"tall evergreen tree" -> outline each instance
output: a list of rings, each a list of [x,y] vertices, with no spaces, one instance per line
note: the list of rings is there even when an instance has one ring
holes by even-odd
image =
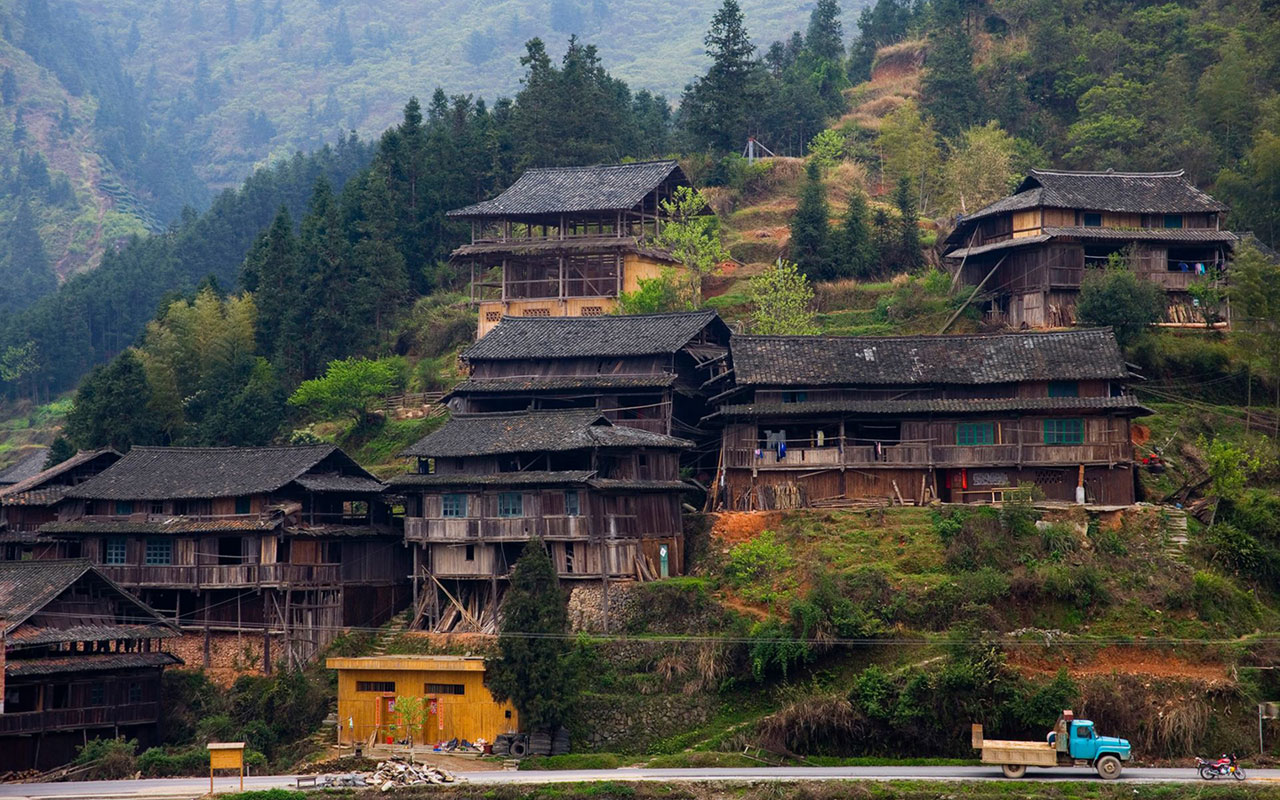
[[[921,86],[924,104],[935,120],[937,129],[943,136],[954,137],[978,122],[981,109],[981,97],[973,65],[973,50],[969,35],[964,27],[965,15],[962,0],[936,0],[933,6],[939,27],[932,39]]]
[[[838,0],[819,0],[811,13],[804,41],[805,48],[814,59],[838,65],[843,63],[844,55],[843,32],[840,18],[841,12]]]
[[[850,194],[848,207],[839,232],[836,271],[839,275],[861,278],[872,277],[877,270],[877,253],[868,222],[868,210],[865,196],[859,191],[855,190]]]
[[[97,449],[109,446],[123,452],[135,445],[162,444],[161,434],[154,426],[149,409],[151,393],[143,366],[133,350],[126,350],[109,364],[95,368],[77,390],[72,410],[67,416],[66,435],[79,449]]]
[[[829,217],[830,213],[817,162],[811,160],[806,167],[806,181],[802,189],[797,209],[790,226],[790,257],[811,282],[830,278],[830,242]]]
[[[720,151],[737,151],[754,131],[751,122],[759,98],[758,85],[760,66],[754,59],[755,47],[750,41],[741,10],[736,0],[723,0],[723,4],[714,16],[703,43],[713,62],[706,75],[687,88],[682,103],[683,125],[698,143]]]
[[[12,69],[7,66],[0,75],[0,99],[6,107],[12,105],[18,100],[18,84]]]
[[[500,657],[490,668],[488,686],[498,701],[511,700],[518,710],[521,727],[527,731],[539,731],[556,728],[568,720],[574,703],[577,676],[572,669],[566,596],[560,585],[550,558],[541,539],[535,538],[528,542],[516,564],[503,605],[502,623],[498,641]]]
[[[289,342],[282,341],[282,333],[295,338],[299,333],[300,324],[294,320],[302,312],[299,279],[300,248],[291,217],[286,207],[281,205],[270,227],[259,235],[242,266],[240,277],[241,286],[247,291],[253,292],[258,310],[256,332],[259,352],[290,364],[297,363],[296,340]]]
[[[917,206],[911,192],[910,180],[904,176],[899,179],[894,195],[894,201],[900,215],[898,222],[899,229],[898,250],[899,266],[904,269],[915,269],[923,264],[919,235]]]
[[[0,262],[0,284],[5,288],[0,293],[0,312],[22,310],[57,289],[57,278],[52,268],[39,233],[37,221],[28,204],[22,201],[5,235],[5,251]]]
[[[329,362],[359,351],[365,342],[366,333],[352,311],[356,298],[357,275],[351,255],[349,243],[330,184],[323,177],[318,180],[301,228],[301,262],[300,279],[305,320],[298,320],[296,325],[302,338],[302,359],[299,365],[301,377],[309,378],[319,373]],[[292,331],[281,335],[294,335]]]

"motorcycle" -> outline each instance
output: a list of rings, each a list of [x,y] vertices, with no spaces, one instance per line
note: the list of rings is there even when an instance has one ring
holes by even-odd
[[[1217,777],[1229,775],[1237,780],[1245,780],[1244,770],[1238,764],[1235,754],[1224,754],[1221,758],[1212,761],[1196,757],[1197,770],[1201,778],[1205,780],[1212,780]]]

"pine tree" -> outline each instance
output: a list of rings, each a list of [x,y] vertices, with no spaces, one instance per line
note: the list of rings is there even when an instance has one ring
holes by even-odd
[[[904,176],[899,179],[894,195],[894,201],[900,215],[899,220],[898,254],[900,267],[907,270],[915,269],[923,264],[919,235],[917,207],[911,193],[910,180]]]
[[[365,333],[351,311],[356,298],[356,275],[346,234],[330,184],[323,176],[317,182],[301,229],[301,263],[302,307],[305,311],[305,319],[297,320],[293,331],[282,331],[281,336],[300,335],[302,344],[301,376],[308,378],[318,374],[329,362],[358,352],[365,341]]]
[[[19,91],[17,81],[12,69],[6,67],[0,75],[0,98],[5,106],[13,105],[17,100]]]
[[[59,435],[53,441],[48,448],[46,460],[42,469],[48,469],[59,464],[76,455],[77,451],[75,447],[65,436]]]
[[[556,728],[568,720],[574,704],[577,676],[571,662],[570,645],[566,637],[569,631],[566,597],[544,544],[540,539],[534,538],[526,544],[516,564],[502,607],[502,622],[498,643],[500,658],[493,663],[489,672],[488,687],[499,702],[511,700],[518,710],[521,727],[527,731],[539,731]]]
[[[939,132],[946,137],[953,137],[977,123],[981,108],[981,98],[973,64],[973,48],[968,34],[964,29],[964,10],[960,0],[941,0],[934,5],[935,14],[938,18],[939,28],[932,40],[921,87],[925,106],[935,120]]]
[[[844,50],[842,26],[840,18],[841,11],[838,0],[818,0],[810,16],[807,32],[804,41],[805,49],[816,60],[838,65],[842,64],[844,57]]]
[[[149,404],[151,394],[143,365],[133,350],[129,348],[108,364],[95,368],[83,381],[76,393],[72,410],[68,415],[65,429],[67,437],[80,449],[98,449],[109,446],[123,452],[135,445],[162,444],[161,435],[151,419]]]
[[[0,312],[22,310],[57,289],[57,278],[52,268],[39,233],[37,221],[29,205],[24,200],[19,205],[16,213],[6,233],[4,258],[0,263],[0,284],[5,288],[0,293]]]
[[[682,111],[685,126],[698,140],[719,151],[736,151],[753,131],[750,121],[759,99],[758,84],[760,66],[754,59],[755,48],[747,33],[742,12],[736,0],[725,0],[713,18],[704,40],[706,52],[713,62],[707,74],[686,90]]]
[[[804,275],[813,282],[830,278],[830,254],[829,207],[827,203],[818,165],[815,161],[810,161],[806,168],[806,181],[802,189],[797,209],[791,223],[790,256]]]
[[[394,199],[382,170],[373,169],[368,173],[359,197],[361,219],[355,225],[359,238],[353,246],[352,256],[359,269],[356,298],[359,308],[355,311],[356,317],[372,328],[376,338],[381,338],[396,310],[402,306],[410,291],[409,278],[404,258],[395,246],[393,229],[395,217]]]
[[[848,207],[839,234],[838,253],[836,271],[840,275],[861,278],[869,278],[875,274],[878,266],[876,249],[867,218],[868,212],[866,199],[861,192],[855,190],[850,194]]]
[[[287,331],[296,336],[298,326],[294,322],[296,315],[302,313],[299,282],[299,267],[300,251],[292,220],[286,207],[281,206],[270,227],[259,235],[241,268],[240,283],[245,290],[254,293],[258,311],[256,331],[259,352],[273,358],[280,358],[288,367],[297,367],[296,342],[282,342],[282,334]]]

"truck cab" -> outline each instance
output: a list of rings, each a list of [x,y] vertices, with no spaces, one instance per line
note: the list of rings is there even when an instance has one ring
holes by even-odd
[[[1101,736],[1096,733],[1093,722],[1089,720],[1072,720],[1070,724],[1069,754],[1073,760],[1095,763],[1101,756],[1112,755],[1122,761],[1128,761],[1131,757],[1131,746],[1127,740],[1115,737]]]

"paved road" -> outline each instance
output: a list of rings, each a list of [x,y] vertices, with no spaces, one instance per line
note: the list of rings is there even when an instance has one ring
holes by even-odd
[[[698,781],[901,780],[1005,780],[997,767],[763,767],[752,768],[647,769],[635,768],[608,770],[538,771],[498,771],[461,773],[468,781],[480,784],[526,784],[609,780],[622,781]],[[208,779],[181,778],[128,781],[106,781],[0,785],[0,799],[28,798],[44,800],[113,800],[128,798],[144,800],[189,800],[208,792]],[[1191,768],[1134,768],[1125,770],[1119,782],[1198,782],[1198,778]],[[1057,768],[1029,771],[1027,780],[1096,780],[1092,771],[1084,768]],[[294,776],[246,777],[245,790],[295,786]],[[1280,781],[1280,770],[1249,770],[1249,783]],[[234,791],[239,787],[236,778],[218,778],[215,785],[218,792]]]

